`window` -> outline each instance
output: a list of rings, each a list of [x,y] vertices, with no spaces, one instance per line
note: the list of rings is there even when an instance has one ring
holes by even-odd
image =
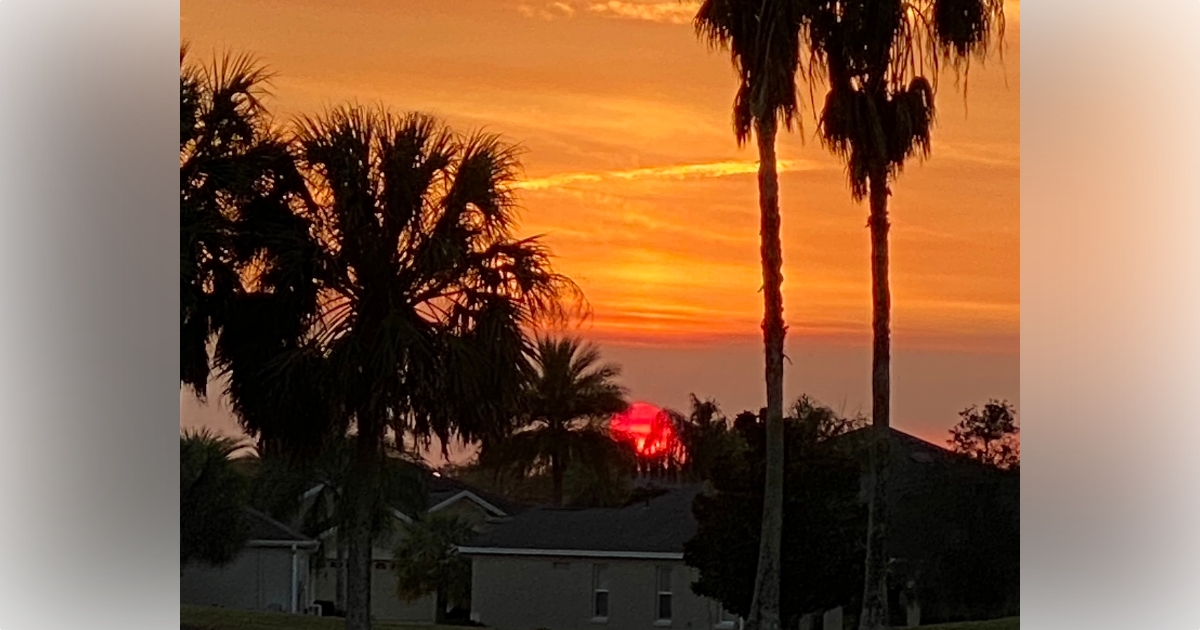
[[[593,619],[599,621],[607,620],[609,611],[609,584],[607,574],[607,565],[599,564],[593,565]]]
[[[668,622],[672,619],[672,599],[671,578],[672,568],[668,566],[666,567],[658,567],[657,572],[657,603],[656,607],[657,613],[656,619],[661,622],[665,621]]]
[[[717,630],[730,630],[739,626],[739,621],[736,615],[732,614],[719,604],[717,604],[718,612],[716,626]]]

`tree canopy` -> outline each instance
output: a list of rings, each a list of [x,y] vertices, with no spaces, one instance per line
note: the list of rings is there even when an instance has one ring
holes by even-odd
[[[234,467],[231,457],[246,446],[238,440],[218,435],[208,430],[183,432],[180,438],[180,567],[196,562],[219,566],[231,562],[241,550],[247,538],[245,510],[247,495],[247,481]]]

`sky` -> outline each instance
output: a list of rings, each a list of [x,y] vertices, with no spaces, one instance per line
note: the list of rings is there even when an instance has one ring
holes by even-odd
[[[593,315],[572,332],[599,344],[606,359],[620,364],[632,399],[686,410],[689,394],[716,399],[730,415],[764,405],[756,150],[735,142],[730,117],[735,80],[728,56],[698,41],[689,22],[696,5],[681,0],[238,0],[181,0],[181,35],[197,61],[228,51],[251,53],[275,73],[269,102],[280,124],[350,102],[435,114],[460,131],[494,131],[521,148],[524,173],[519,189],[521,235],[543,235],[559,269],[581,285]],[[1020,90],[1019,3],[1008,3],[1004,56],[973,63],[965,84],[952,73],[941,75],[931,159],[912,161],[891,188],[891,233],[893,426],[941,444],[963,408],[995,398],[1019,404],[1019,116]],[[786,322],[785,394],[790,400],[804,393],[847,413],[870,410],[870,280],[867,206],[852,200],[842,164],[819,144],[807,86],[802,88],[804,107],[797,129],[778,138]],[[229,433],[237,430],[214,383],[207,404],[180,391],[180,427],[208,426]]]

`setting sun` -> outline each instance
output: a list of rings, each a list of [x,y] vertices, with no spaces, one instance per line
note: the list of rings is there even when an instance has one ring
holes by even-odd
[[[610,422],[610,430],[616,438],[630,440],[634,445],[639,456],[643,458],[652,458],[663,454],[672,448],[676,441],[676,434],[670,418],[666,411],[650,403],[638,402],[633,404],[624,412],[614,415]]]

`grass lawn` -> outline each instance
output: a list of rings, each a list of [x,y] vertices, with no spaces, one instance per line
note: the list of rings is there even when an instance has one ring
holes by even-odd
[[[345,626],[342,618],[322,617],[234,610],[212,607],[190,606],[181,606],[181,620],[182,630],[341,630]],[[920,628],[931,630],[1019,630],[1019,617],[976,622],[967,622],[924,626]],[[382,622],[376,622],[373,627],[385,630],[465,630],[461,627],[449,626],[416,626]]]
[[[182,630],[341,630],[346,626],[343,618],[321,617],[235,610],[214,607],[181,605],[180,613]],[[417,626],[383,622],[375,622],[372,627],[389,630],[465,630],[460,627],[436,626]]]
[[[986,621],[966,622],[962,622],[925,626],[920,626],[929,630],[1019,630],[1019,617],[1010,617],[1006,618]]]

